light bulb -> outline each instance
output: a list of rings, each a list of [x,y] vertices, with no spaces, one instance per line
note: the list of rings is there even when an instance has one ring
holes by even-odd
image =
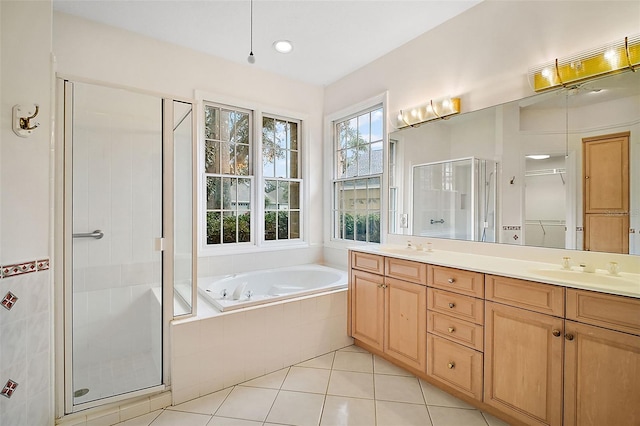
[[[255,58],[253,52],[251,51],[247,59],[250,64],[254,64],[255,62]]]

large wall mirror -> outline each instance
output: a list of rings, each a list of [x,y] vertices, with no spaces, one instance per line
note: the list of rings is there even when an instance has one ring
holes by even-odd
[[[621,253],[640,254],[640,72],[627,72],[587,82],[577,86],[544,93],[509,103],[399,130],[389,135],[389,233],[432,237],[460,239],[521,245]]]

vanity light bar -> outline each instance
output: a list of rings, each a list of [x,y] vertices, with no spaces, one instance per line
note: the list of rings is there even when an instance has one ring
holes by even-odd
[[[530,69],[528,74],[531,87],[538,92],[587,80],[592,78],[622,71],[628,69],[635,71],[640,68],[640,34],[628,37],[622,40],[562,59],[557,59],[553,61]]]
[[[452,115],[460,113],[460,99],[447,97],[439,100],[432,100],[425,104],[405,110],[400,110],[397,119],[397,128],[400,129],[406,127],[415,127],[425,122],[437,119],[445,119]]]

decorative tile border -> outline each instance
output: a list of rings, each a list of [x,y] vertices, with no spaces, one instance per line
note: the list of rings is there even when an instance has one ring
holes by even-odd
[[[1,305],[8,310],[11,310],[13,306],[14,306],[18,299],[18,297],[9,291],[4,297],[0,304]]]
[[[9,379],[0,393],[0,395],[1,395],[7,398],[11,398],[11,397],[18,385],[18,383],[10,379]]]
[[[48,270],[50,267],[50,263],[49,259],[40,259],[42,260],[31,261],[20,263],[2,266],[0,266],[0,278],[6,278],[28,273],[45,270]]]
[[[521,226],[503,226],[503,231],[507,231],[512,230],[520,231],[521,230]]]

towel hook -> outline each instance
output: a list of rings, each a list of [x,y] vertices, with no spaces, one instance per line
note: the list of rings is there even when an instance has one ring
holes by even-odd
[[[27,112],[23,112],[23,107],[19,105],[14,105],[13,110],[13,130],[18,136],[23,137],[27,137],[31,134],[33,130],[39,127],[40,123],[36,122],[32,124],[32,120],[38,115],[39,111],[39,104],[34,104],[35,109],[33,113]]]

